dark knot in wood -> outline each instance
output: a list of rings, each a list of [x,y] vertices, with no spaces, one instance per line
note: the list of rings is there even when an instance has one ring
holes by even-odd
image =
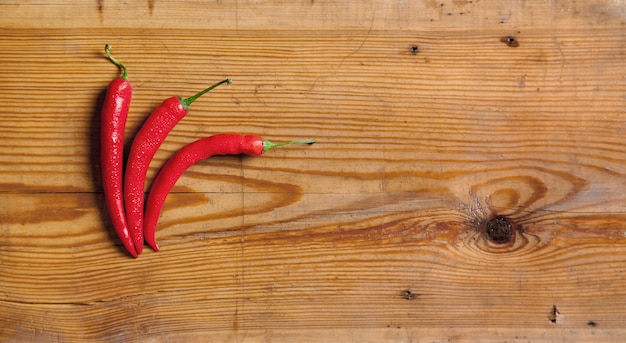
[[[500,244],[509,242],[513,236],[513,229],[511,224],[506,218],[498,216],[488,221],[485,225],[485,232],[488,238],[492,241]]]

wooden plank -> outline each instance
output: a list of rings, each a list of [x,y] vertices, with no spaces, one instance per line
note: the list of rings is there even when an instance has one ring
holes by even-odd
[[[333,341],[391,342],[404,341],[622,341],[624,334],[626,247],[625,109],[624,10],[616,0],[591,5],[572,1],[550,2],[546,5],[521,3],[493,4],[481,1],[401,2],[240,2],[237,6],[202,2],[171,8],[168,2],[126,3],[113,1],[73,4],[62,1],[51,4],[26,1],[0,4],[0,280],[0,341],[227,341],[232,342],[289,341],[310,342]],[[234,86],[217,88],[193,105],[190,113],[170,135],[150,168],[149,179],[175,150],[196,139],[219,132],[258,133],[275,140],[317,137],[316,145],[284,147],[260,157],[216,157],[193,167],[181,178],[167,202],[156,233],[163,251],[146,251],[137,261],[125,256],[104,210],[98,157],[99,111],[104,88],[118,73],[102,55],[103,43],[114,44],[114,54],[128,66],[135,90],[127,133],[130,138],[153,107],[171,95],[187,96],[225,77],[233,77]]]
[[[521,2],[470,0],[379,1],[366,0],[360,1],[301,0],[283,1],[263,1],[245,0],[225,2],[221,1],[189,1],[182,4],[178,2],[149,0],[143,2],[116,0],[99,0],[88,2],[65,0],[46,2],[31,0],[4,0],[1,5],[0,28],[99,28],[101,34],[118,34],[119,29],[155,29],[164,30],[181,28],[231,30],[261,30],[265,29],[292,30],[402,30],[408,31],[485,29],[512,30],[538,28],[551,32],[567,29],[621,27],[626,19],[626,11],[622,0],[607,0],[591,2],[568,0],[537,2]]]

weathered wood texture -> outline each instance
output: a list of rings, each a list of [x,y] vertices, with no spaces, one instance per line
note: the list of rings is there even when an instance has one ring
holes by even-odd
[[[405,2],[388,1],[146,2],[1,2],[0,8],[0,341],[116,342],[271,341],[275,342],[556,341],[624,341],[626,320],[626,123],[625,5],[622,1],[497,2],[444,0]],[[157,233],[162,252],[147,250],[136,261],[126,256],[113,232],[104,207],[98,158],[99,110],[104,88],[119,73],[103,56],[103,44],[112,43],[114,54],[128,66],[135,89],[127,132],[129,139],[153,107],[171,95],[187,96],[225,77],[233,77],[234,86],[218,88],[193,104],[190,113],[169,136],[150,168],[150,179],[172,152],[195,139],[219,132],[257,133],[274,140],[315,137],[317,145],[282,147],[262,157],[217,157],[196,165],[183,176],[168,199]],[[512,225],[510,241],[495,243],[485,233],[486,222],[498,215]]]

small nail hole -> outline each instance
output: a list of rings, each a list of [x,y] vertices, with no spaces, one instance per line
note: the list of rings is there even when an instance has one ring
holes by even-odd
[[[518,47],[519,45],[519,41],[513,36],[507,36],[502,38],[501,37],[501,42],[502,42],[508,45],[506,46],[513,47]]]
[[[412,300],[418,296],[420,295],[416,293],[415,293],[408,289],[402,292],[402,296],[407,300]]]
[[[548,316],[549,321],[554,324],[558,322],[557,321],[561,314],[557,308],[556,304],[555,306],[554,304]]]

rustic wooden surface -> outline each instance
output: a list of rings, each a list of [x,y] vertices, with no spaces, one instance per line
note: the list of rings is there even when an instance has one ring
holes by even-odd
[[[571,0],[527,1],[265,1],[132,2],[102,1],[0,1],[0,342],[273,342],[622,341],[626,335],[626,137],[626,6],[622,0],[585,2]],[[260,134],[274,140],[315,137],[317,145],[279,148],[262,157],[218,157],[196,165],[185,174],[168,199],[157,233],[162,252],[147,250],[136,260],[126,256],[113,232],[104,207],[98,158],[99,109],[104,89],[119,71],[103,57],[103,44],[112,43],[114,54],[128,66],[135,91],[127,131],[130,138],[151,109],[169,95],[187,96],[225,77],[233,77],[234,85],[216,89],[192,105],[191,112],[170,135],[151,166],[150,179],[173,151],[198,138],[223,131]],[[499,215],[514,228],[512,240],[499,244],[488,239],[484,223]]]

